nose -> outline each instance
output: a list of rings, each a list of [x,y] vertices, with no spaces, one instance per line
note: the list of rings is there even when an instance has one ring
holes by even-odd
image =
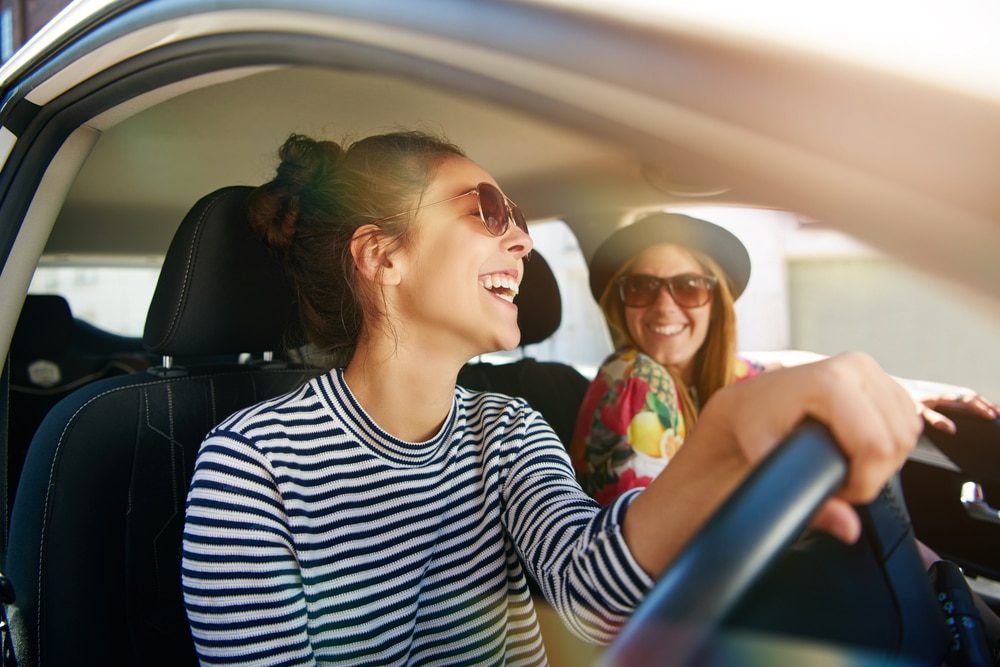
[[[652,305],[661,310],[680,309],[680,307],[675,301],[666,284],[661,284],[658,290],[656,299]]]
[[[504,250],[515,255],[517,259],[521,259],[528,255],[533,248],[533,241],[528,233],[527,233],[511,221],[507,231],[502,238]]]

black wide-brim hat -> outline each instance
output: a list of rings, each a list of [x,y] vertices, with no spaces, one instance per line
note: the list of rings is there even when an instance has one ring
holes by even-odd
[[[742,294],[749,280],[751,267],[749,255],[743,243],[729,231],[715,224],[686,215],[669,213],[653,213],[617,230],[600,245],[589,261],[590,287],[595,300],[599,301],[609,282],[625,263],[647,248],[661,244],[675,244],[703,253],[716,261],[725,274],[734,300]]]

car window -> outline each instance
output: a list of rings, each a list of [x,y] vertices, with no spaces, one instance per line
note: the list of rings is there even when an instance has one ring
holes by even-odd
[[[611,341],[606,329],[602,315],[590,293],[586,261],[575,236],[564,221],[554,220],[531,225],[531,234],[535,245],[548,261],[558,282],[562,304],[562,320],[559,328],[551,338],[534,345],[526,346],[526,355],[542,360],[557,360],[577,366],[590,377],[603,359],[611,350]]]
[[[1000,382],[993,370],[1000,367],[1000,350],[991,342],[1000,338],[1000,321],[962,293],[847,236],[789,212],[747,208],[693,206],[670,210],[700,217],[725,227],[741,238],[751,254],[753,269],[746,291],[736,304],[739,348],[751,354],[793,349],[829,354],[855,349],[867,351],[889,372],[904,377],[939,381],[974,389],[991,398],[1000,397]],[[550,339],[514,352],[485,355],[484,360],[503,361],[523,356],[572,364],[590,378],[612,347],[607,328],[589,290],[586,260],[574,235],[564,221],[555,220],[531,223],[532,240],[551,266],[558,282],[563,303],[562,324]],[[159,259],[147,258],[126,263],[42,263],[35,272],[29,291],[33,293],[56,293],[66,297],[75,316],[116,334],[140,337],[159,270]],[[973,356],[960,351],[978,350]]]
[[[804,350],[828,355],[854,349],[868,352],[889,372],[902,377],[937,381],[972,388],[989,397],[1000,398],[1000,381],[993,370],[1000,367],[1000,350],[990,342],[1000,338],[1000,321],[964,294],[840,232],[791,212],[739,207],[673,207],[671,211],[701,217],[729,229],[743,241],[751,255],[753,269],[748,287],[736,304],[739,349],[753,356],[765,357],[782,350]],[[547,340],[515,352],[487,355],[484,359],[498,361],[524,356],[572,364],[590,378],[611,348],[610,335],[589,290],[585,258],[572,232],[563,221],[546,221],[530,225],[534,244],[549,262],[558,281],[563,303],[562,322],[557,332]]]
[[[995,371],[1000,367],[1000,350],[994,343],[1000,336],[1000,319],[962,291],[887,256],[845,234],[789,212],[731,207],[689,207],[673,210],[703,218],[725,227],[741,238],[750,253],[753,268],[746,292],[736,303],[739,349],[747,351],[805,350],[828,355],[850,350],[862,350],[873,356],[888,372],[901,377],[930,380],[972,388],[996,401],[1000,396],[1000,382]]]
[[[102,329],[116,334],[137,337],[142,335],[145,319],[159,273],[159,260],[150,259],[131,264],[102,265],[98,264],[42,264],[36,269],[29,287],[29,293],[57,294],[66,298],[74,316]]]
[[[797,258],[789,262],[791,304],[797,316],[792,321],[791,339],[806,342],[814,349],[832,353],[847,349],[867,349],[889,372],[906,377],[936,380],[970,387],[995,400],[1000,396],[1000,382],[995,371],[1000,367],[1000,354],[996,344],[1000,331],[997,318],[988,311],[976,308],[954,289],[893,261],[876,256]]]

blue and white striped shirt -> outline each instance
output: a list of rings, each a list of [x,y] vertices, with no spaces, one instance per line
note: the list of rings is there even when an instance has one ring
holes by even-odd
[[[398,440],[380,429],[357,403],[338,369],[289,393],[236,413],[215,428],[201,446],[189,494],[183,544],[183,588],[189,621],[202,664],[289,665],[335,664],[420,665],[533,665],[547,662],[522,562],[574,632],[596,641],[609,641],[653,583],[628,552],[619,527],[632,493],[603,510],[580,490],[563,447],[547,423],[521,399],[457,388],[450,413],[437,435],[423,443]]]

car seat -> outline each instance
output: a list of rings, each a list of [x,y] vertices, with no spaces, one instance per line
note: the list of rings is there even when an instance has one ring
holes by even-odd
[[[558,362],[543,362],[530,358],[523,358],[514,362],[499,364],[480,362],[466,364],[459,373],[458,384],[470,389],[496,392],[523,398],[544,416],[568,449],[571,440],[578,411],[589,384],[588,379],[570,365]],[[518,306],[518,322],[521,332],[521,347],[542,342],[555,333],[561,322],[561,297],[556,279],[549,265],[537,250],[533,250],[530,260],[524,262],[524,273],[516,302]]]
[[[7,609],[20,666],[102,665],[197,665],[183,607],[180,583],[180,547],[186,492],[200,442],[213,426],[234,411],[288,391],[320,371],[275,360],[271,353],[297,343],[293,294],[280,267],[247,225],[244,204],[250,187],[226,187],[199,200],[183,220],[168,251],[149,310],[143,340],[150,351],[163,356],[164,363],[148,371],[92,383],[72,393],[49,412],[31,441],[13,510],[5,572],[13,584],[16,602]],[[180,367],[172,362],[178,356],[198,357],[253,352],[259,359],[252,363]]]
[[[87,383],[106,378],[140,371],[149,366],[151,358],[146,355],[140,339],[112,334],[75,318],[66,299],[57,294],[28,294],[25,299],[11,342],[10,359],[10,399],[7,464],[7,489],[12,493],[17,483],[28,443],[47,412],[65,396]],[[4,503],[4,507],[10,507],[11,496]]]

